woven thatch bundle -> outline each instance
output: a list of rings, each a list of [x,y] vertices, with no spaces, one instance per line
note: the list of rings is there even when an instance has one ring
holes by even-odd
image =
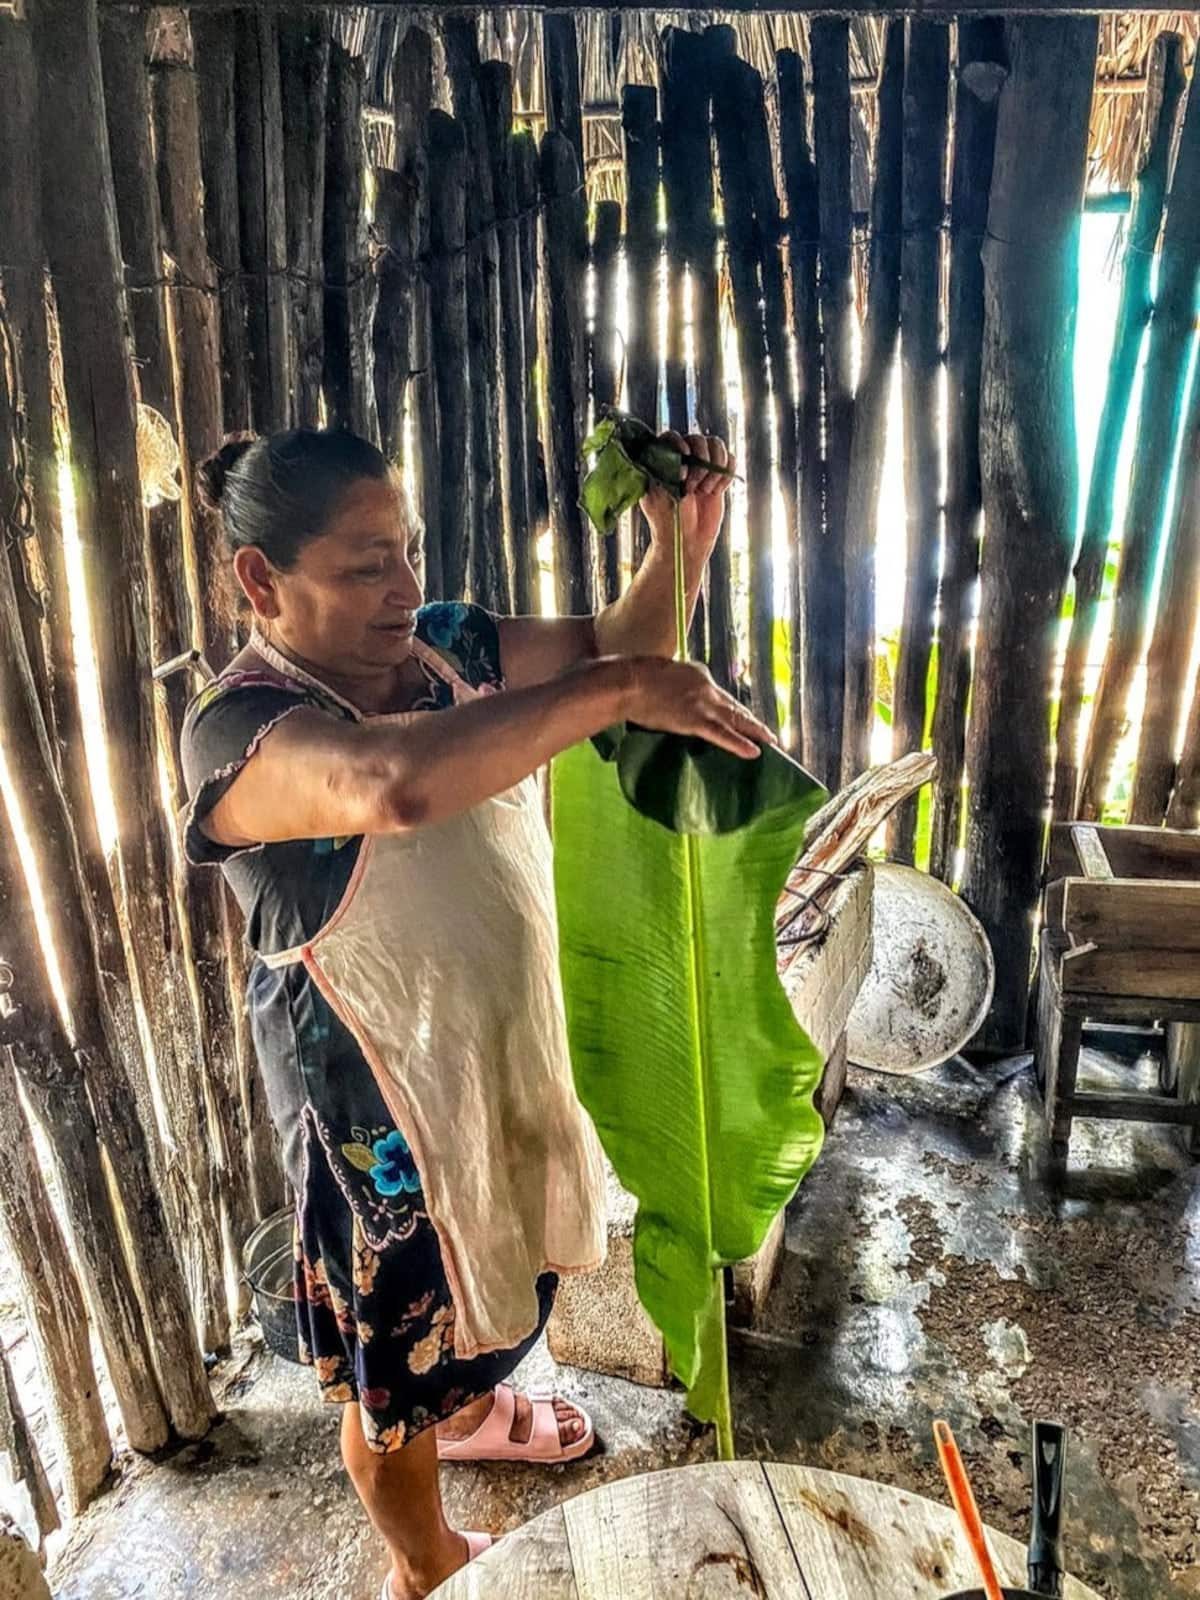
[[[807,18],[802,12],[733,14],[716,11],[638,11],[619,14],[589,10],[578,17],[589,192],[592,198],[622,199],[623,173],[619,102],[624,84],[656,82],[660,35],[671,24],[696,28],[715,22],[730,22],[738,32],[741,54],[771,82],[775,51],[788,46],[807,56]],[[1185,57],[1191,63],[1200,31],[1200,17],[1196,13],[1111,14],[1103,18],[1090,147],[1091,180],[1095,187],[1128,189],[1137,170],[1146,95],[1146,65],[1154,38],[1164,28],[1179,31],[1187,42]],[[515,102],[519,115],[537,125],[542,119],[540,15],[530,10],[497,10],[486,12],[481,34],[483,54],[508,59],[514,68]],[[391,90],[390,61],[402,30],[423,14],[408,10],[402,16],[350,7],[340,19],[342,41],[366,58],[369,102],[382,111],[388,107]],[[868,153],[874,130],[875,101],[872,85],[881,60],[882,18],[856,18],[851,25],[851,76],[855,89],[855,206],[865,210]],[[373,131],[378,156],[386,155],[386,136]],[[436,35],[436,12],[424,18]]]

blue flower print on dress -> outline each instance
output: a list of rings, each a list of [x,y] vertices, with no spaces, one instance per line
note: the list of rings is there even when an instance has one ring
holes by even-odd
[[[407,1141],[397,1129],[373,1144],[374,1163],[368,1172],[377,1192],[386,1197],[419,1193],[422,1185]]]
[[[470,609],[464,602],[436,603],[426,608],[422,619],[426,636],[430,644],[439,649],[448,650],[454,648],[461,632],[470,614]]]

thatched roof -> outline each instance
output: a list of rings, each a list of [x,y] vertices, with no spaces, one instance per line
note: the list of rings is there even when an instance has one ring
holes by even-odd
[[[802,13],[788,14],[659,11],[625,12],[618,16],[592,10],[578,14],[589,188],[592,198],[622,198],[622,154],[619,103],[623,84],[655,82],[658,39],[670,24],[695,27],[713,22],[731,23],[738,35],[741,53],[770,81],[775,51],[789,45],[807,57],[807,20]],[[1092,185],[1100,188],[1128,190],[1137,171],[1146,96],[1146,67],[1152,43],[1160,31],[1174,29],[1185,37],[1185,61],[1192,63],[1200,33],[1200,14],[1163,12],[1104,15],[1102,24],[1090,153]],[[541,121],[540,15],[533,11],[496,9],[485,14],[484,52],[510,61],[514,69],[515,103],[519,114],[536,124]],[[851,75],[855,90],[855,206],[862,211],[867,203],[869,144],[874,122],[873,83],[881,61],[884,21],[876,17],[851,20]],[[390,61],[401,32],[420,14],[412,11],[391,14],[348,8],[341,20],[343,40],[367,59],[370,102],[384,111],[390,99]]]

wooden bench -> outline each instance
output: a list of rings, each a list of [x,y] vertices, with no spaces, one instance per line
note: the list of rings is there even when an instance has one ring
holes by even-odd
[[[1200,836],[1171,830],[1072,823],[1052,827],[1044,928],[1041,936],[1037,1010],[1036,1071],[1043,1094],[1053,1156],[1061,1160],[1067,1157],[1073,1120],[1080,1117],[1171,1123],[1188,1127],[1192,1152],[1200,1156],[1200,1056],[1190,1029],[1200,1022]],[[1169,1025],[1172,1033],[1157,1091],[1093,1092],[1078,1089],[1078,1069],[1085,1022],[1144,1023],[1150,1019]]]

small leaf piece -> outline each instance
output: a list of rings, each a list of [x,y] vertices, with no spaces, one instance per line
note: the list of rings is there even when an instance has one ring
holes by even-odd
[[[616,438],[611,436],[600,450],[593,466],[582,484],[580,502],[583,510],[599,532],[606,536],[613,534],[622,515],[638,503],[649,487],[649,479],[646,473],[632,462]]]
[[[621,790],[629,804],[644,816],[675,833],[698,836],[729,834],[786,805],[813,809],[827,797],[817,781],[779,748],[766,744],[757,760],[744,760],[702,739],[654,731],[621,723],[594,737],[592,743],[605,762],[616,762]]]
[[[353,1143],[342,1143],[340,1152],[350,1165],[363,1172],[369,1172],[376,1164],[376,1158],[371,1148],[365,1144]]]
[[[607,537],[613,533],[621,516],[634,507],[654,483],[677,498],[682,492],[684,473],[683,460],[678,450],[658,438],[653,429],[639,419],[611,409],[583,444],[583,455],[597,457],[581,488],[581,506],[599,532]]]

